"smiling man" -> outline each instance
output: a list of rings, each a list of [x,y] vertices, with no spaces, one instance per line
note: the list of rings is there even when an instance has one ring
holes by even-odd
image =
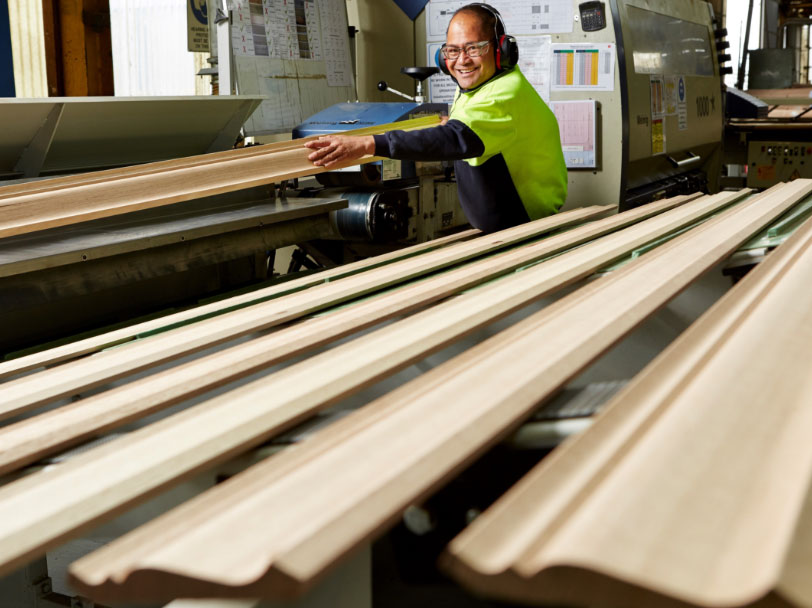
[[[516,66],[518,55],[515,39],[507,35],[498,12],[487,4],[475,3],[460,8],[451,19],[439,60],[443,71],[451,76],[459,87],[447,121],[444,125],[418,131],[392,131],[382,135],[358,137],[336,135],[322,137],[305,145],[314,151],[308,157],[315,165],[329,167],[335,163],[358,158],[368,154],[406,160],[453,160],[460,202],[468,220],[475,227],[487,232],[498,230],[555,213],[565,201],[567,190],[567,175],[556,118]]]

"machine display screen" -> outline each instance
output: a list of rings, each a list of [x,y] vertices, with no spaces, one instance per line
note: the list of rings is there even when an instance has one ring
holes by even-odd
[[[627,5],[628,17],[628,29],[632,39],[633,59],[635,72],[642,74],[672,74],[702,76],[714,76],[710,38],[707,26],[674,17]]]

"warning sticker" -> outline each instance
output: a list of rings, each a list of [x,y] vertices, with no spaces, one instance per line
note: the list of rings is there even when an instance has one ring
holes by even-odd
[[[665,119],[662,118],[652,120],[651,134],[652,144],[652,155],[664,154],[666,150],[665,129]]]
[[[757,166],[757,175],[759,180],[764,180],[766,181],[775,179],[776,170],[775,169],[775,165],[769,164],[771,165],[761,165]]]

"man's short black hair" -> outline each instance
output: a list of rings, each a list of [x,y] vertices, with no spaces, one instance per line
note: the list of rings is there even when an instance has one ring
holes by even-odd
[[[461,13],[474,15],[478,18],[482,24],[484,29],[490,32],[494,32],[494,38],[498,37],[495,34],[497,30],[497,20],[495,16],[492,12],[478,4],[468,4],[456,10],[452,16],[452,20]]]

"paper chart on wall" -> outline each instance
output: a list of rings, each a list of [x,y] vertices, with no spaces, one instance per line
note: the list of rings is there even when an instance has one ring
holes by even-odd
[[[489,4],[499,11],[505,23],[507,33],[516,36],[561,33],[571,33],[573,29],[573,4],[571,0],[490,0]],[[468,3],[468,0],[431,0],[426,8],[427,41],[443,40],[450,20],[456,10]]]
[[[332,105],[355,97],[345,0],[229,0],[228,6],[231,13],[231,39],[237,93],[265,95],[265,99],[245,124],[246,134],[259,135],[288,132],[307,117]]]
[[[232,48],[235,56],[268,57],[278,59],[324,61],[328,86],[344,87],[352,85],[352,71],[347,30],[346,9],[343,0],[243,0],[231,0],[229,4],[232,14]]]
[[[352,68],[348,35],[348,25],[344,0],[321,0],[318,4],[322,29],[322,36],[323,54],[326,64],[328,86],[351,86],[352,80]]]
[[[597,166],[596,151],[596,102],[592,100],[572,100],[568,101],[555,101],[550,104],[559,126],[562,148],[567,168],[593,168]]]
[[[610,43],[597,43],[593,44],[551,44],[551,91],[573,91],[577,90],[594,91],[613,91],[614,85],[615,45]]]

